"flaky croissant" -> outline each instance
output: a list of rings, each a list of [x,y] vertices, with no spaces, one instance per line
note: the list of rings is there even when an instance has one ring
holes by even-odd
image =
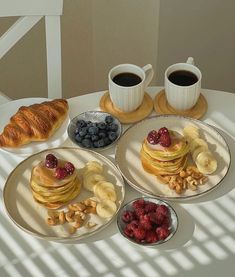
[[[54,99],[56,100],[46,101],[39,104],[35,104],[28,106],[24,106],[20,107],[16,114],[11,117],[9,124],[6,125],[3,131],[0,135],[0,147],[19,147],[34,141],[44,141],[51,137],[55,132],[62,124],[67,116],[68,112],[68,102],[64,99]]]

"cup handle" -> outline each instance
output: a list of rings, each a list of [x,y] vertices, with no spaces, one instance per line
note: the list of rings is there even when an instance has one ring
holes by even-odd
[[[153,69],[152,65],[150,64],[148,64],[143,67],[142,68],[144,71],[146,76],[145,81],[145,88],[148,86],[151,81],[153,77],[154,72]]]
[[[194,61],[193,57],[188,57],[186,64],[187,63],[193,65],[194,65]]]

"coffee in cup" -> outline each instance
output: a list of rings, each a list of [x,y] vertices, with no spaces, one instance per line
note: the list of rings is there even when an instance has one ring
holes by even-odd
[[[153,75],[153,70],[152,65],[149,64],[143,67],[142,68],[136,65],[132,64],[120,64],[111,69],[108,75],[109,85],[109,92],[111,100],[115,108],[119,109],[123,112],[131,112],[135,110],[142,104],[146,87],[148,86],[152,79]]]
[[[200,70],[194,65],[194,61],[192,57],[189,57],[186,63],[180,63],[174,64],[167,68],[165,72],[165,89],[166,97],[168,102],[174,109],[179,110],[186,110],[192,108],[197,102],[200,95],[201,89],[201,81],[202,75]]]

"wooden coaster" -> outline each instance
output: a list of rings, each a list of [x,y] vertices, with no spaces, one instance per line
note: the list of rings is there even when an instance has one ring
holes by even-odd
[[[156,95],[156,96],[154,100],[154,110],[159,114],[172,114],[181,115],[197,119],[199,119],[206,113],[208,106],[207,102],[205,98],[201,93],[198,100],[198,101],[195,105],[195,106],[190,109],[182,111],[176,110],[168,104],[166,97],[165,91],[163,90]]]
[[[152,112],[153,108],[153,101],[151,97],[146,93],[145,93],[143,101],[140,107],[135,110],[136,111],[128,112],[123,112],[120,110],[114,107],[114,106],[109,95],[109,92],[106,92],[101,98],[99,103],[101,110],[109,113],[113,115],[119,119],[121,123],[128,124],[137,122],[145,118]]]

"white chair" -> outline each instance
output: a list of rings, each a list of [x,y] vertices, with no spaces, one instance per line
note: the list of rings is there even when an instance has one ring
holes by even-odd
[[[0,17],[20,16],[18,20],[0,37],[0,59],[41,19],[45,17],[46,46],[47,62],[47,70],[48,92],[48,98],[61,98],[62,96],[61,60],[61,40],[60,19],[63,9],[63,0],[0,0]]]

